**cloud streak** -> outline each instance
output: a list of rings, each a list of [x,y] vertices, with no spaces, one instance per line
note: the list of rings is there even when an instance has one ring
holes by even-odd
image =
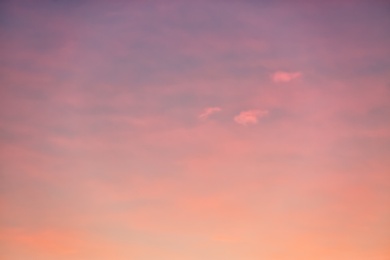
[[[201,119],[206,119],[212,115],[221,111],[223,110],[219,107],[207,107],[209,108],[205,108],[203,112],[198,116]]]

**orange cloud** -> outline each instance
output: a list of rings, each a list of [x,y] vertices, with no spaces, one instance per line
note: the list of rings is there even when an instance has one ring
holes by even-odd
[[[302,73],[298,72],[288,73],[290,72],[277,71],[279,72],[275,72],[272,76],[272,80],[277,83],[288,82],[292,81],[293,80],[302,76]]]
[[[244,125],[257,124],[258,122],[258,118],[266,116],[269,112],[266,110],[247,110],[249,111],[244,111],[242,112],[238,115],[234,117],[235,122],[239,124]]]

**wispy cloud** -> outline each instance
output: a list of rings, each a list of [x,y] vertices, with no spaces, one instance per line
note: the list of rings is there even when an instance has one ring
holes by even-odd
[[[210,115],[220,112],[222,109],[219,107],[207,107],[209,108],[205,108],[201,114],[199,116],[200,119],[205,119],[209,117]]]
[[[390,93],[388,75],[390,36],[387,26],[390,20],[384,1],[318,1],[315,5],[300,1],[292,6],[279,1],[269,1],[266,6],[259,1],[192,1],[188,4],[181,1],[49,1],[2,1],[3,21],[0,25],[2,37],[0,80],[0,179],[0,203],[4,209],[1,214],[0,231],[1,256],[5,259],[114,259],[118,260],[137,259],[315,259],[324,254],[330,259],[380,259],[389,253],[387,224],[390,195],[388,189],[390,166],[388,146],[390,142]],[[257,246],[266,240],[267,248]]]
[[[250,110],[246,111],[243,111],[238,115],[234,117],[234,121],[239,124],[244,125],[256,124],[258,123],[258,119],[267,115],[268,115],[269,111],[267,110]]]
[[[293,80],[302,76],[302,73],[300,72],[296,72],[288,73],[290,72],[277,71],[279,72],[275,72],[272,76],[272,80],[277,83],[284,82],[289,82]]]

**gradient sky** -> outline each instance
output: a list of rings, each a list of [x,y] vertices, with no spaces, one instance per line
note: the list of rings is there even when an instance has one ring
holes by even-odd
[[[0,3],[0,258],[7,260],[155,260],[389,260],[390,256],[390,6],[389,1],[270,1],[266,0],[222,1],[100,1],[8,0]]]

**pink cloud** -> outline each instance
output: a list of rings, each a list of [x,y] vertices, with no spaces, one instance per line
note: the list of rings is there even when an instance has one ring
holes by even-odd
[[[266,110],[249,110],[247,111],[243,111],[238,115],[234,117],[235,122],[239,124],[244,125],[257,124],[258,122],[258,118],[266,116],[269,112]]]
[[[293,80],[302,76],[302,73],[298,72],[288,73],[290,72],[277,71],[279,72],[275,72],[272,76],[272,80],[277,83],[284,82],[289,82]]]
[[[205,119],[209,117],[210,115],[220,112],[222,109],[218,107],[207,107],[209,108],[205,108],[201,114],[199,116],[200,119]]]

